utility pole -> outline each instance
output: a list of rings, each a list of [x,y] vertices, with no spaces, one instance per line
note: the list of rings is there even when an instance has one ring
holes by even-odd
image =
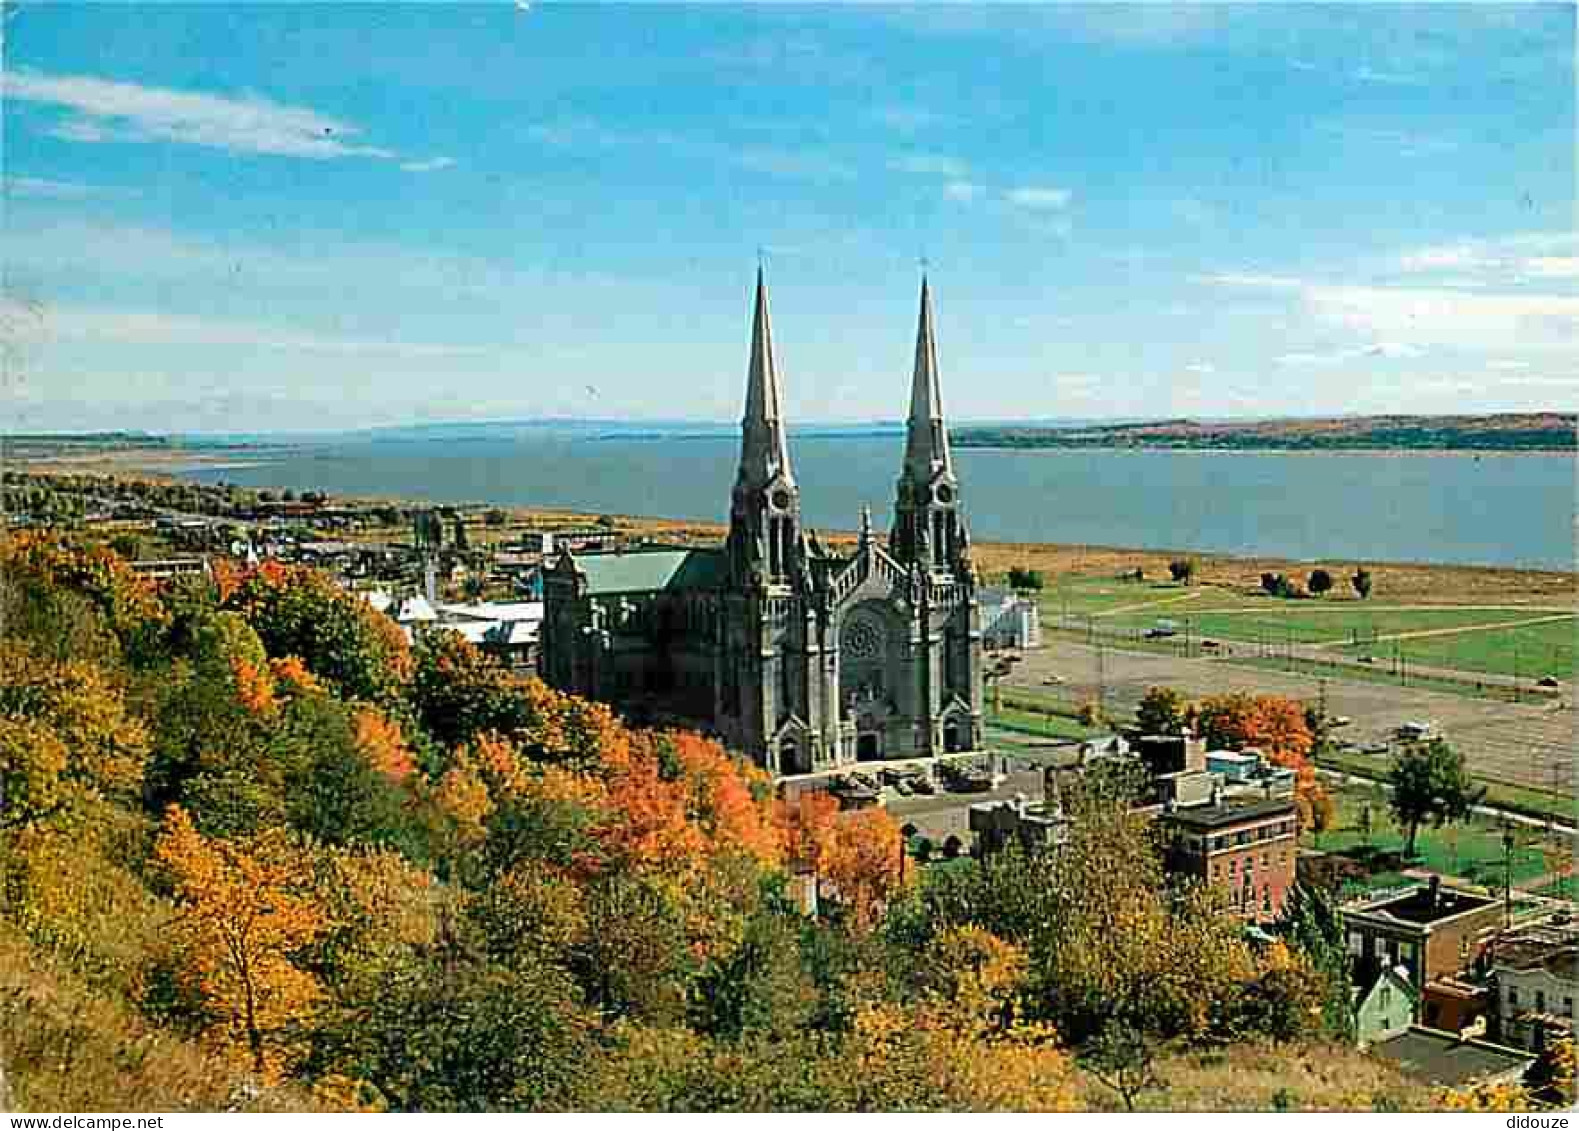
[[[1504,858],[1503,862],[1504,882],[1504,929],[1511,928],[1511,868],[1512,852],[1515,842],[1512,821],[1504,814],[1503,821],[1503,840]]]

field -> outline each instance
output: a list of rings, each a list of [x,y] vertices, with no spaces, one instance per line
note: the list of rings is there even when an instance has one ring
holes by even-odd
[[[1050,635],[1042,648],[1031,651],[1003,681],[1003,694],[1008,701],[1042,700],[1054,709],[1071,711],[1086,701],[1100,703],[1110,718],[1128,720],[1149,686],[1172,686],[1191,699],[1224,692],[1275,693],[1314,703],[1325,697],[1328,714],[1351,718],[1341,736],[1358,746],[1386,743],[1399,723],[1414,720],[1434,722],[1452,745],[1464,753],[1473,772],[1483,780],[1526,791],[1550,810],[1573,793],[1574,714],[1570,690],[1555,698],[1515,703],[1448,693],[1428,687],[1299,674],[1205,657],[1092,646]],[[1365,755],[1356,750],[1348,756],[1374,776],[1386,772],[1387,754]],[[1572,804],[1564,807],[1565,819],[1572,821]]]
[[[1217,585],[1183,586],[1168,582],[1130,582],[1111,577],[1063,574],[1038,596],[1045,624],[1097,632],[1136,634],[1168,621],[1187,647],[1208,640],[1244,645],[1263,655],[1302,645],[1332,653],[1335,660],[1374,656],[1379,663],[1532,679],[1549,675],[1564,680],[1575,678],[1575,635],[1579,628],[1573,591],[1560,601],[1548,597],[1538,603],[1521,593],[1497,602],[1455,603],[1439,595],[1433,603],[1400,603],[1375,599],[1362,601],[1347,593],[1314,600],[1288,600]]]
[[[1440,829],[1422,826],[1417,837],[1416,852],[1421,867],[1494,889],[1502,887],[1504,871],[1503,829],[1496,819],[1478,814],[1465,822]],[[1332,853],[1365,846],[1382,853],[1402,852],[1405,837],[1392,820],[1384,793],[1379,789],[1349,785],[1337,791],[1338,819],[1334,829],[1319,834],[1307,833],[1301,838],[1304,845]],[[1557,841],[1548,841],[1538,829],[1514,828],[1515,843],[1509,861],[1512,884],[1519,887],[1572,866],[1571,854]],[[1371,832],[1364,832],[1364,810],[1370,809]]]

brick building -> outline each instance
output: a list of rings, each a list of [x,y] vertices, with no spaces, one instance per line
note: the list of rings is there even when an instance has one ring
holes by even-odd
[[[1235,913],[1253,921],[1270,921],[1279,915],[1295,878],[1298,819],[1292,798],[1219,798],[1208,804],[1164,810],[1157,818],[1166,831],[1166,860],[1170,872],[1195,877],[1226,892]]]
[[[1438,877],[1433,877],[1428,885],[1400,894],[1396,893],[1345,907],[1343,911],[1348,952],[1354,965],[1355,981],[1368,985],[1380,965],[1406,967],[1417,990],[1424,996],[1428,982],[1455,977],[1473,964],[1485,942],[1500,925],[1503,909],[1498,899],[1442,886]]]

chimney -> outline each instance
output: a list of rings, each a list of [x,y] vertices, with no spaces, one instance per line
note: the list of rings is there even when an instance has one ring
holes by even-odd
[[[1428,899],[1430,907],[1433,909],[1441,905],[1441,876],[1434,874],[1430,876],[1428,888]]]

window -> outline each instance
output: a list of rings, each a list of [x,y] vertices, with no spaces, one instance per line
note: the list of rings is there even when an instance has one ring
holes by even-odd
[[[1389,1008],[1391,1004],[1392,991],[1390,986],[1382,986],[1380,993],[1380,1007],[1385,1010]]]
[[[1507,999],[1510,1006],[1518,1006],[1518,994],[1517,989],[1513,987],[1508,987]]]
[[[1546,998],[1543,990],[1537,990],[1535,994],[1536,1012],[1540,1013],[1544,1013],[1546,1009]]]

